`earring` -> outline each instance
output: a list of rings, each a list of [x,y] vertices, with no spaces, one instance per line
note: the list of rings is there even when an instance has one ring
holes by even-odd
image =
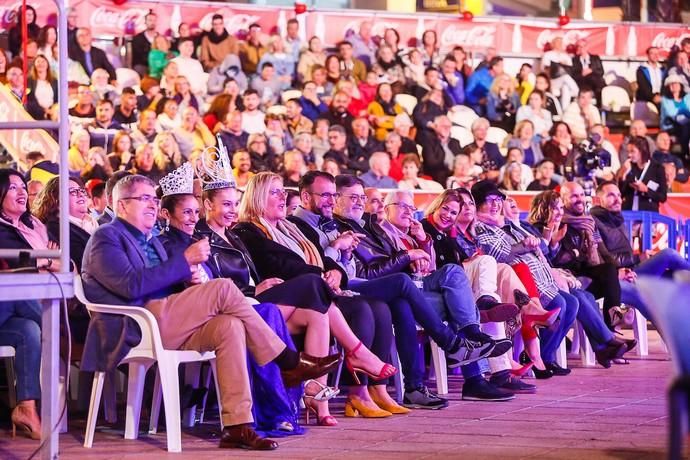
[[[170,223],[169,219],[165,219],[165,222],[164,231],[167,232],[170,230],[169,225],[170,227]]]

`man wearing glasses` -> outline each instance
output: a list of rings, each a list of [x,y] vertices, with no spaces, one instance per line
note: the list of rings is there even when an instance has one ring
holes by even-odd
[[[388,279],[395,274],[403,274],[409,280],[411,275],[421,284],[415,291],[422,294],[421,299],[408,303],[413,318],[440,347],[446,350],[450,366],[455,368],[453,353],[443,346],[443,335],[446,329],[454,330],[476,351],[484,348],[486,344],[494,345],[489,351],[475,354],[477,358],[498,356],[510,349],[510,341],[493,339],[479,330],[479,315],[469,281],[460,266],[451,263],[435,270],[435,258],[430,255],[433,243],[414,216],[416,211],[412,194],[408,192],[391,192],[384,201],[385,218],[380,225],[364,217],[365,196],[361,181],[353,176],[340,176],[336,180],[337,190],[342,194],[336,206],[339,228],[354,230],[359,236],[359,243],[354,252],[357,268],[357,276],[368,279],[368,284]],[[423,398],[425,391],[422,382],[423,374],[413,365],[407,368],[404,358],[409,354],[410,344],[398,339],[402,328],[395,322],[396,338],[405,380],[405,404],[410,407]],[[479,366],[473,362],[464,362],[461,370],[466,381],[474,380],[487,387],[485,393],[495,401],[513,399],[513,394],[491,388],[489,382],[483,379]],[[385,292],[385,285],[392,284],[387,280],[379,290]],[[446,318],[451,327],[442,324],[442,318]]]
[[[204,283],[197,274],[198,266],[209,258],[210,246],[206,238],[191,245],[183,252],[169,258],[161,243],[151,233],[157,219],[159,200],[155,194],[153,181],[142,176],[132,175],[118,181],[113,191],[113,200],[116,217],[111,224],[100,227],[91,238],[85,250],[82,276],[87,298],[96,303],[142,306],[151,312],[157,320],[164,348],[216,352],[217,374],[223,429],[219,447],[270,450],[277,448],[277,442],[260,437],[253,429],[252,402],[246,359],[247,349],[260,365],[273,361],[282,369],[286,385],[320,376],[338,365],[338,357],[312,358],[289,349],[256,312],[232,281],[225,279],[210,280]],[[111,370],[141,338],[136,328],[120,315],[94,315],[89,327],[83,365],[85,370]],[[191,286],[180,292],[173,292],[182,282]]]

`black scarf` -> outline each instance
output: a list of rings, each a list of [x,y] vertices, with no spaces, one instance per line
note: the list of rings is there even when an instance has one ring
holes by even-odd
[[[599,220],[607,224],[617,227],[621,226],[624,222],[624,218],[621,212],[613,212],[606,209],[600,206],[595,206],[590,209],[590,214],[595,217]]]
[[[207,37],[211,43],[218,45],[229,37],[229,34],[226,29],[224,29],[222,34],[219,35],[215,33],[216,32],[212,29],[207,33]]]
[[[386,62],[380,59],[377,59],[377,62],[380,67],[385,71],[387,71],[398,65],[396,58],[389,62]]]
[[[397,114],[395,111],[395,102],[393,98],[392,98],[390,102],[386,102],[381,98],[378,96],[376,96],[376,101],[380,104],[383,109],[385,115],[392,116],[396,116]]]

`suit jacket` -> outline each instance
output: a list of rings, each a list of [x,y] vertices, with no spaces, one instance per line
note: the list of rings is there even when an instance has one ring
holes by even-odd
[[[429,175],[436,181],[444,185],[451,171],[445,163],[445,152],[441,143],[437,136],[428,132],[424,136],[421,143],[422,147],[423,167],[424,173]],[[450,138],[447,145],[455,157],[461,153],[462,149],[459,142],[455,138]]]
[[[106,304],[144,306],[149,300],[164,297],[173,291],[173,287],[189,279],[191,272],[182,252],[169,258],[161,242],[155,237],[150,240],[162,262],[156,267],[147,267],[147,258],[134,236],[120,219],[114,219],[111,223],[99,227],[87,243],[82,264],[82,278],[86,297],[90,302]],[[88,328],[82,363],[82,370],[91,371],[102,371],[114,369],[131,348],[137,345],[141,339],[141,332],[134,321],[124,315],[94,314]]]
[[[147,67],[149,62],[148,57],[151,50],[152,44],[145,36],[145,30],[137,34],[132,38],[132,67],[139,65]]]
[[[653,102],[653,98],[656,93],[653,92],[649,71],[646,66],[642,65],[638,67],[636,74],[636,80],[638,86],[636,92],[636,100],[640,101],[644,101]],[[662,68],[662,82],[664,78],[665,80],[666,73]]]
[[[263,278],[277,277],[284,280],[288,280],[300,275],[308,273],[320,275],[325,271],[318,267],[307,264],[300,256],[288,248],[270,239],[253,223],[243,222],[236,225],[233,230],[239,237],[247,248],[259,275]]]
[[[633,164],[631,171],[620,181],[620,188],[623,201],[622,208],[628,211],[632,209],[634,197],[636,192],[630,185],[638,178],[649,187],[650,182],[655,182],[657,186],[656,190],[649,189],[646,193],[638,193],[638,210],[643,211],[648,211],[659,212],[659,203],[667,201],[667,183],[665,177],[665,170],[662,164],[650,159],[650,163],[644,175],[637,165]]]
[[[354,220],[341,217],[336,218],[340,232],[351,230],[366,235],[352,253],[355,257],[357,276],[366,279],[374,279],[392,274],[408,272],[411,261],[408,251],[398,251],[393,242],[383,229],[371,219],[370,215],[365,214],[364,219],[365,223],[363,226]]]
[[[572,73],[576,82],[577,82],[580,87],[584,83],[589,83],[593,90],[599,90],[605,86],[604,75],[604,70],[602,62],[599,56],[589,54],[589,66],[592,71],[592,73],[585,77],[582,76],[583,67],[579,56],[574,56],[572,59]]]
[[[108,72],[110,80],[117,80],[115,69],[108,59],[104,51],[98,48],[92,46],[90,52],[93,69],[102,68]],[[88,75],[89,73],[87,69],[85,55],[84,51],[79,47],[75,47],[69,57],[80,64]]]

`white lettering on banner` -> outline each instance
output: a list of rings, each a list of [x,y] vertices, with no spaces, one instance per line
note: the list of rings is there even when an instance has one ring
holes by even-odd
[[[580,39],[586,39],[590,34],[590,32],[583,30],[569,30],[563,34],[559,29],[544,29],[539,34],[537,38],[536,45],[537,49],[543,49],[546,44],[551,42],[554,38],[561,37],[563,38],[563,43],[565,46],[576,43]]]
[[[133,21],[135,30],[140,31],[144,29],[145,25],[144,17],[149,12],[148,8],[130,8],[121,12],[109,10],[107,7],[100,6],[92,12],[89,25],[93,28],[104,28],[113,29],[124,32],[126,24]]]
[[[679,45],[682,40],[687,37],[690,37],[690,33],[684,33],[676,37],[670,36],[666,37],[666,33],[662,32],[655,36],[651,43],[651,47],[652,46],[666,50],[670,50],[674,45]]]
[[[17,1],[15,4],[4,7],[0,7],[0,26],[4,25],[8,26],[15,23],[17,14],[17,10],[21,7],[22,3]]]
[[[235,34],[240,31],[247,31],[250,25],[260,20],[262,16],[243,14],[234,14],[230,11],[218,11],[214,12],[210,12],[201,19],[198,26],[203,30],[210,30],[212,27],[212,18],[214,14],[223,14],[225,26],[229,34]]]
[[[454,25],[450,25],[441,33],[441,47],[444,48],[460,45],[470,48],[485,48],[495,46],[496,27],[492,26],[475,26],[471,28],[458,28]]]

